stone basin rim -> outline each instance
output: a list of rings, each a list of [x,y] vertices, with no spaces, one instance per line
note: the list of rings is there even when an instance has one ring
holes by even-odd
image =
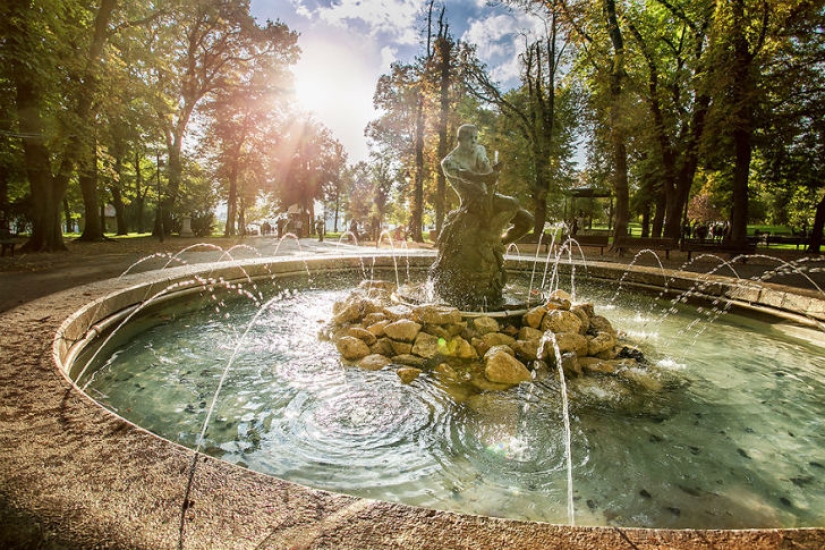
[[[474,548],[532,548],[555,545],[567,548],[630,547],[689,549],[700,548],[781,548],[792,542],[799,548],[825,547],[825,528],[721,530],[575,527],[460,514],[367,500],[311,489],[201,455],[191,508],[181,510],[186,466],[192,462],[193,451],[149,433],[98,405],[70,380],[63,364],[73,342],[105,327],[97,324],[129,306],[115,301],[143,292],[152,285],[169,284],[197,273],[238,270],[235,266],[199,265],[105,281],[54,294],[0,315],[9,327],[0,339],[3,347],[30,341],[41,346],[39,354],[30,349],[10,352],[11,360],[0,366],[0,375],[8,383],[15,371],[22,376],[29,391],[19,396],[14,410],[0,416],[0,435],[27,443],[0,451],[6,465],[0,467],[0,512],[5,516],[0,538],[12,548],[32,546],[32,541],[47,541],[60,548],[206,548],[216,544],[236,548],[279,548],[299,542],[306,548],[409,548],[412,540],[416,548],[463,548],[470,539]],[[264,262],[279,267],[279,276],[302,273],[306,261],[292,259]],[[26,441],[24,411],[33,418],[38,441]],[[357,268],[357,258],[312,259],[311,264],[333,261]],[[589,269],[623,271],[628,266],[589,263]],[[85,486],[99,474],[110,481],[105,487]],[[187,515],[186,534],[181,545],[179,517]],[[243,265],[254,272],[263,262],[255,261]],[[391,267],[395,259],[386,256],[381,267]],[[819,320],[819,303],[808,314]],[[83,332],[72,324],[89,321]]]

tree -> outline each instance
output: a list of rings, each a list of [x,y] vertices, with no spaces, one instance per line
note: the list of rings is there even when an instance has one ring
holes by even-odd
[[[571,128],[560,128],[560,115],[557,111],[557,98],[562,92],[558,84],[559,73],[566,47],[559,23],[560,12],[558,2],[550,1],[544,3],[545,11],[539,15],[545,20],[546,35],[527,44],[521,57],[522,69],[520,89],[509,93],[502,92],[499,85],[491,81],[483,67],[476,64],[472,74],[473,84],[470,89],[477,97],[496,106],[505,118],[512,122],[516,135],[509,137],[509,141],[517,141],[528,150],[531,163],[527,170],[519,171],[523,178],[529,182],[530,195],[533,206],[534,225],[533,230],[534,235],[541,235],[547,220],[547,204],[548,194],[554,186],[554,166],[560,166],[559,154],[567,144],[563,141],[571,135]]]
[[[329,188],[341,175],[342,164],[345,160],[340,143],[335,140],[327,128],[305,115],[299,114],[292,115],[287,124],[279,142],[274,149],[275,173],[274,177],[276,192],[284,206],[291,207],[296,206],[304,216],[306,225],[315,218],[315,201],[324,199],[324,190]]]
[[[654,0],[641,9],[632,11],[626,22],[643,62],[634,63],[639,80],[638,93],[647,105],[650,118],[638,127],[637,133],[650,138],[640,143],[647,168],[644,178],[648,200],[656,206],[652,222],[652,235],[679,238],[684,213],[700,160],[700,149],[705,129],[705,122],[711,101],[707,82],[709,30],[713,23],[713,2],[674,3],[667,0]]]
[[[236,225],[242,231],[243,205],[252,202],[257,194],[267,186],[272,177],[272,169],[267,170],[267,159],[272,145],[278,143],[284,121],[287,117],[285,75],[282,67],[259,60],[248,73],[238,75],[239,81],[233,86],[216,92],[203,110],[209,123],[202,146],[211,151],[216,177],[224,183],[226,189],[227,215],[224,236],[236,235]]]
[[[446,8],[442,5],[438,19],[434,22],[435,0],[430,0],[426,7],[426,21],[424,25],[423,53],[410,65],[394,64],[389,75],[383,75],[379,80],[374,97],[374,104],[385,112],[382,118],[369,124],[367,132],[375,144],[384,151],[393,150],[409,177],[409,214],[408,232],[413,241],[423,242],[422,228],[428,197],[434,205],[436,230],[440,231],[446,212],[446,178],[436,167],[439,160],[444,157],[452,146],[451,131],[456,125],[453,108],[462,96],[461,75],[461,61],[464,48],[451,37],[446,16]],[[431,195],[427,192],[434,174],[435,188]],[[436,135],[435,140],[428,139],[428,135]]]
[[[109,27],[116,4],[116,0],[102,0],[90,9],[77,5],[70,5],[68,10],[47,0],[38,2],[5,4],[0,13],[4,36],[2,56],[15,93],[16,118],[22,141],[25,169],[31,190],[34,224],[32,234],[24,249],[32,251],[64,250],[60,219],[61,209],[70,178],[74,172],[87,144],[85,140],[95,98],[98,91],[98,63],[109,35]]]
[[[449,31],[449,25],[445,20],[446,6],[442,6],[438,22],[438,30],[433,40],[433,48],[427,59],[428,65],[428,75],[438,96],[438,112],[436,126],[437,140],[437,158],[441,159],[446,156],[452,146],[450,139],[450,127],[456,124],[452,123],[451,109],[455,98],[460,95],[458,74],[459,70],[459,48]],[[441,170],[436,170],[436,187],[434,204],[435,208],[435,223],[436,233],[440,234],[446,212],[446,178]],[[431,18],[434,2],[431,0],[428,21],[428,43],[432,34]]]
[[[626,76],[625,41],[615,0],[601,0],[596,3],[560,1],[558,5],[564,22],[569,28],[575,43],[581,53],[583,66],[587,67],[590,74],[590,85],[594,94],[601,97],[605,119],[604,128],[608,135],[611,166],[611,179],[615,202],[613,235],[617,237],[627,235],[629,219],[629,192],[627,138],[625,112],[625,103],[628,99],[625,84]]]
[[[783,38],[775,48],[771,62],[765,68],[766,77],[764,81],[766,107],[761,111],[767,114],[755,132],[755,146],[758,153],[757,170],[765,177],[768,188],[782,194],[786,206],[795,197],[802,197],[806,207],[799,214],[798,226],[811,228],[808,252],[819,253],[825,224],[825,36],[820,30],[825,27],[825,12],[813,5],[801,5],[785,19]]]
[[[719,4],[717,17],[722,34],[718,44],[721,48],[722,62],[716,65],[716,74],[720,77],[725,76],[724,84],[729,100],[724,105],[726,125],[730,123],[734,153],[734,166],[732,180],[733,202],[731,212],[731,242],[744,243],[747,237],[748,209],[748,183],[752,154],[756,107],[758,103],[759,69],[756,62],[767,37],[770,12],[767,1],[762,3],[751,14],[744,0],[732,0],[728,5]],[[717,108],[717,115],[721,114]]]
[[[200,0],[193,2],[181,2],[161,20],[162,26],[155,28],[149,39],[152,51],[164,57],[163,62],[151,66],[147,76],[158,94],[152,102],[160,119],[166,122],[164,129],[166,142],[168,183],[163,210],[171,214],[180,190],[183,144],[195,110],[204,97],[230,88],[237,83],[237,77],[261,58],[272,58],[274,63],[290,65],[298,58],[297,35],[282,23],[269,21],[263,26],[259,26],[249,12],[249,2],[245,0]]]
[[[330,154],[330,160],[331,168],[328,174],[328,179],[322,183],[321,188],[322,199],[324,203],[327,214],[331,210],[333,214],[333,231],[339,232],[339,215],[341,211],[344,199],[347,194],[349,181],[346,175],[347,156],[343,149],[342,143],[334,143],[334,149]]]
[[[413,183],[413,189],[404,190],[412,198],[409,211],[408,228],[420,227],[417,232],[409,235],[414,239],[422,240],[420,225],[423,217],[423,173],[420,179],[416,179],[409,167],[414,166],[416,155],[417,125],[419,117],[418,102],[420,98],[418,91],[419,74],[414,66],[395,63],[390,68],[390,74],[381,76],[378,81],[374,98],[374,105],[384,113],[379,118],[370,122],[366,132],[378,154],[394,156],[400,166],[407,167],[405,171],[409,176],[408,185]],[[425,169],[422,159],[421,171]],[[422,186],[419,192],[419,182]]]

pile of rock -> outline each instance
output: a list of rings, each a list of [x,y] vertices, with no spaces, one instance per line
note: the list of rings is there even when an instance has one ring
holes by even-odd
[[[344,300],[334,304],[333,317],[326,333],[333,340],[344,359],[366,369],[377,370],[395,364],[401,380],[408,384],[426,369],[432,369],[447,379],[470,382],[479,389],[503,389],[535,378],[528,365],[545,364],[555,366],[560,360],[566,375],[573,376],[594,373],[609,374],[638,365],[642,354],[617,344],[617,332],[606,318],[596,314],[592,303],[573,304],[570,295],[563,291],[555,291],[545,303],[519,316],[499,319],[483,314],[463,315],[457,308],[431,304],[415,306],[396,304],[392,298],[394,286],[384,281],[365,281]]]

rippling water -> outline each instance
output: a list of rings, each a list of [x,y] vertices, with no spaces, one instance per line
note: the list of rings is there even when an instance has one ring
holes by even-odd
[[[218,383],[229,365],[202,447],[207,453],[233,463],[310,486],[366,497],[470,513],[567,524],[567,484],[559,382],[552,372],[544,381],[494,393],[463,392],[444,386],[427,372],[410,385],[401,384],[392,367],[374,373],[342,364],[332,344],[317,337],[334,301],[348,292],[336,288],[296,291],[282,288],[242,339],[259,306],[240,300],[185,313],[178,309],[154,311],[113,344],[105,362],[93,372],[86,391],[103,405],[157,434],[194,448]],[[805,340],[806,332],[730,314],[716,316],[689,310],[663,316],[670,305],[640,296],[623,296],[624,305],[607,304],[613,292],[578,288],[578,294],[595,300],[598,313],[606,316],[648,355],[654,366],[624,378],[588,377],[569,380],[576,524],[718,528],[825,526],[824,349]]]

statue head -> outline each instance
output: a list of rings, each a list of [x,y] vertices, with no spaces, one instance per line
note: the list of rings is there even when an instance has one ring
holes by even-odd
[[[478,128],[472,124],[463,124],[458,128],[457,135],[457,139],[460,146],[471,148],[476,145],[478,138]]]

